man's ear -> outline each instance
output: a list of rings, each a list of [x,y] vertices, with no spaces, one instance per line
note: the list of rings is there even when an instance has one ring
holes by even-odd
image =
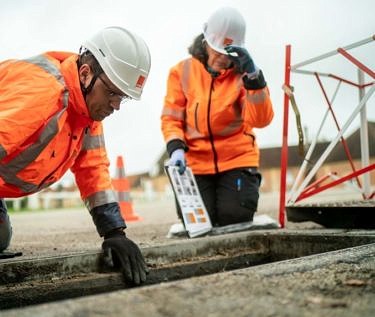
[[[88,64],[84,64],[82,65],[81,65],[78,72],[79,72],[79,79],[81,83],[85,87],[87,87],[91,81],[93,77],[93,74],[91,68]]]

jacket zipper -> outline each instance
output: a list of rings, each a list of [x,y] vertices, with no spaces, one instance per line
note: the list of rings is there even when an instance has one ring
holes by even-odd
[[[210,142],[212,148],[214,159],[214,163],[215,173],[217,173],[219,172],[217,162],[218,158],[217,157],[217,153],[214,144],[214,139],[211,128],[210,123],[210,116],[211,100],[211,96],[213,89],[214,82],[214,78],[212,78],[209,95],[208,101],[207,116],[207,124]]]

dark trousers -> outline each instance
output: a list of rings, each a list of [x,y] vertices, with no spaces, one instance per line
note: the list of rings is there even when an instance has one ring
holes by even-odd
[[[241,168],[227,171],[212,175],[195,175],[196,181],[206,208],[209,214],[213,226],[221,226],[253,220],[253,214],[256,212],[259,198],[259,188],[261,181],[261,175],[256,168]],[[182,219],[181,211],[177,203],[177,212],[180,219]]]
[[[7,208],[6,204],[4,200],[0,198],[0,252],[1,252],[6,249],[9,245],[11,239],[12,233],[12,228],[10,222],[9,217],[7,213]]]

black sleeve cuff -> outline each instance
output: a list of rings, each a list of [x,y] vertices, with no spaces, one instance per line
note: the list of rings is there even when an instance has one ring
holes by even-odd
[[[122,217],[120,212],[120,208],[118,203],[110,203],[108,204],[101,205],[94,208],[90,211],[94,223],[100,236],[104,236],[109,232],[115,229],[126,228],[126,225]]]
[[[186,144],[182,140],[178,139],[173,139],[167,143],[167,151],[170,157],[174,151],[178,149],[183,149],[186,153],[188,150],[188,148]]]
[[[264,78],[263,74],[261,70],[259,70],[259,73],[257,77],[252,79],[248,78],[246,75],[242,77],[244,86],[246,90],[255,90],[264,88],[267,84]]]

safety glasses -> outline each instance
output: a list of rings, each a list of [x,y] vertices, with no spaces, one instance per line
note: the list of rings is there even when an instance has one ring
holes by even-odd
[[[98,76],[98,77],[105,87],[108,95],[110,99],[114,100],[115,99],[121,103],[126,102],[131,100],[133,99],[129,96],[125,94],[121,94],[114,92],[108,84],[103,80],[101,76]]]

